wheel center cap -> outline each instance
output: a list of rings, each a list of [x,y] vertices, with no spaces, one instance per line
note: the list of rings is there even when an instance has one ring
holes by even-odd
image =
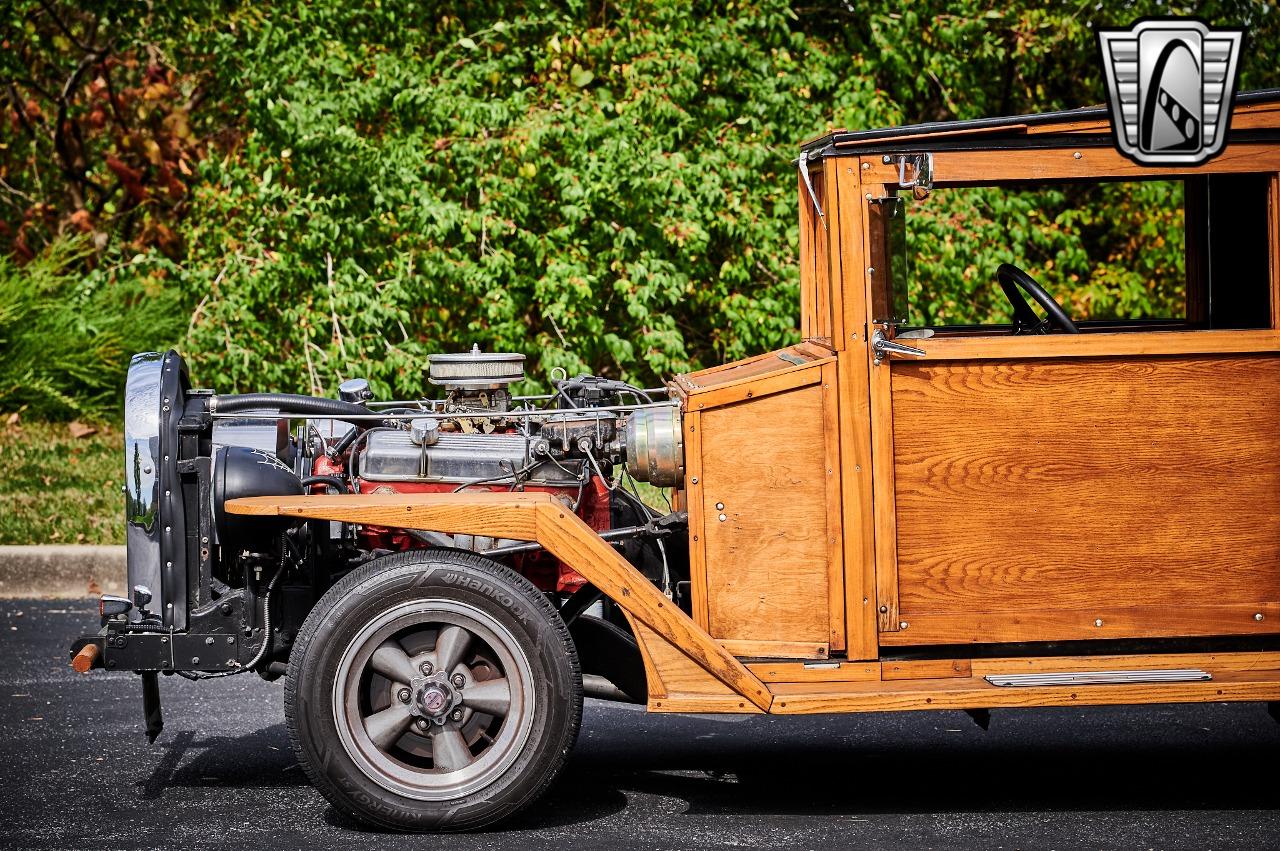
[[[451,696],[441,684],[432,683],[423,688],[419,693],[418,698],[419,703],[425,712],[431,715],[438,715],[447,709],[451,701]]]

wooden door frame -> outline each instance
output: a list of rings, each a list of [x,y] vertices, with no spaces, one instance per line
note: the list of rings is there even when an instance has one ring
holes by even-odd
[[[825,202],[825,249],[834,318],[832,344],[837,351],[840,392],[840,449],[842,465],[847,646],[849,659],[878,659],[881,634],[900,631],[898,589],[891,359],[877,364],[871,344],[876,273],[870,264],[870,204],[897,181],[896,167],[877,154],[836,155],[821,160]],[[933,338],[925,347],[931,360],[958,360],[1280,352],[1280,144],[1234,145],[1213,161],[1201,166],[1157,170],[1136,165],[1111,149],[1066,147],[1017,151],[952,151],[935,153],[934,178],[939,187],[1059,179],[1174,177],[1202,174],[1269,172],[1268,217],[1271,318],[1270,329],[1107,333],[1078,336]],[[802,185],[801,206],[812,206]],[[801,215],[802,222],[815,224],[811,216]]]

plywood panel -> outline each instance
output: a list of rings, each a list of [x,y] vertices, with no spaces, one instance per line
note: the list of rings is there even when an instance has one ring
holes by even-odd
[[[787,642],[807,645],[816,659],[818,647],[829,644],[831,595],[829,584],[828,492],[838,495],[838,484],[826,470],[822,386],[816,384],[700,413],[702,465],[701,508],[707,582],[708,628],[714,638],[727,640]]]
[[[903,634],[881,636],[895,644],[1076,638],[1142,636],[1280,631],[1280,617],[1242,623],[1240,612],[1280,598],[1280,357],[1241,355],[951,363],[893,363],[895,480],[900,618],[909,625]],[[1105,623],[1093,629],[1095,612]]]

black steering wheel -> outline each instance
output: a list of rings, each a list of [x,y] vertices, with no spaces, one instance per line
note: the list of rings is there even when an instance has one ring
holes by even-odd
[[[1074,334],[1081,332],[1064,309],[1047,291],[1026,272],[1013,264],[1003,263],[997,268],[997,279],[1013,310],[1013,334],[1048,334],[1051,326],[1063,333]],[[1042,321],[1032,309],[1020,290],[1029,294],[1046,313],[1046,318]]]

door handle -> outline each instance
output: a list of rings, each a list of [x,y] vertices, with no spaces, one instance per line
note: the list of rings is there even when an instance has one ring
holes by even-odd
[[[874,364],[879,365],[884,358],[891,354],[919,357],[927,357],[927,351],[898,343],[887,338],[882,331],[877,329],[872,335],[872,347],[875,353]]]

